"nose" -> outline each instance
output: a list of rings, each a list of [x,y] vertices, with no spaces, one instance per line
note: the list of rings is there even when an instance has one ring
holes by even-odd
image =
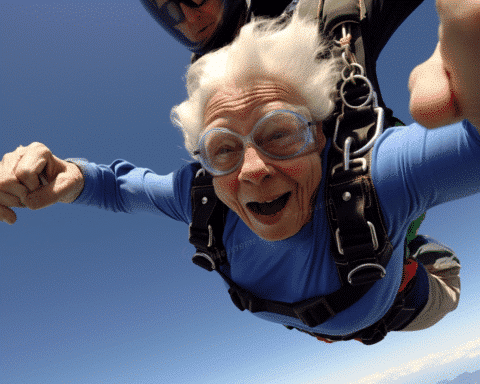
[[[191,8],[180,2],[180,6],[183,13],[187,22],[192,23],[196,21],[200,16],[200,10],[197,8]]]
[[[245,148],[243,163],[241,167],[240,172],[238,176],[239,181],[247,182],[259,185],[265,179],[271,177],[273,172],[273,168],[264,161],[258,152],[257,148],[250,147]]]

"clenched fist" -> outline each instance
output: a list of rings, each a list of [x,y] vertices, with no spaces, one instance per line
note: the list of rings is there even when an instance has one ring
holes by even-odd
[[[70,203],[76,199],[82,191],[84,184],[83,176],[80,170],[76,165],[57,158],[46,146],[40,143],[32,143],[26,147],[20,146],[14,151],[5,155],[0,163],[0,220],[12,224],[16,222],[16,213],[10,208],[17,207],[35,209],[43,208],[58,202]]]

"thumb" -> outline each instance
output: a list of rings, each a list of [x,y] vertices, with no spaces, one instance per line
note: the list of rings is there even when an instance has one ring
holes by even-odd
[[[41,180],[43,185],[27,195],[22,202],[27,207],[34,210],[44,208],[59,202],[69,203],[74,201],[79,196],[83,189],[84,183],[83,177],[80,171],[76,165],[71,163],[66,163],[66,167],[64,171],[60,173],[48,184],[45,179]]]
[[[433,128],[453,123],[459,119],[459,112],[456,100],[451,87],[449,75],[444,68],[439,52],[438,47],[433,56],[426,61],[415,68],[410,75],[409,81],[410,99],[410,113],[415,120],[422,125],[428,128]]]

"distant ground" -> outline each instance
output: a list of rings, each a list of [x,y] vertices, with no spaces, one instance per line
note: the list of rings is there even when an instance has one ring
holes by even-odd
[[[452,380],[443,380],[437,383],[438,384],[479,384],[480,382],[480,370],[476,370],[478,371],[472,372],[473,373],[467,372],[463,373]]]

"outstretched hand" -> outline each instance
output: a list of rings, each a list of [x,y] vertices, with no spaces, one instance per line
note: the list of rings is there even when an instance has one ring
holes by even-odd
[[[33,143],[26,147],[20,146],[14,151],[5,155],[0,163],[0,219],[10,224],[14,224],[16,220],[16,214],[11,208],[15,207],[35,209],[43,208],[58,202],[70,203],[76,199],[81,192],[84,184],[83,175],[75,164],[64,161],[54,156],[46,146],[40,143]]]
[[[439,35],[439,42],[433,55],[425,62],[416,67],[411,73],[409,82],[410,96],[410,111],[414,119],[426,127],[431,128],[449,124],[463,119],[467,119],[480,130],[480,100],[479,96],[480,82],[479,62],[480,52],[480,0],[437,0],[436,4],[440,20]]]

